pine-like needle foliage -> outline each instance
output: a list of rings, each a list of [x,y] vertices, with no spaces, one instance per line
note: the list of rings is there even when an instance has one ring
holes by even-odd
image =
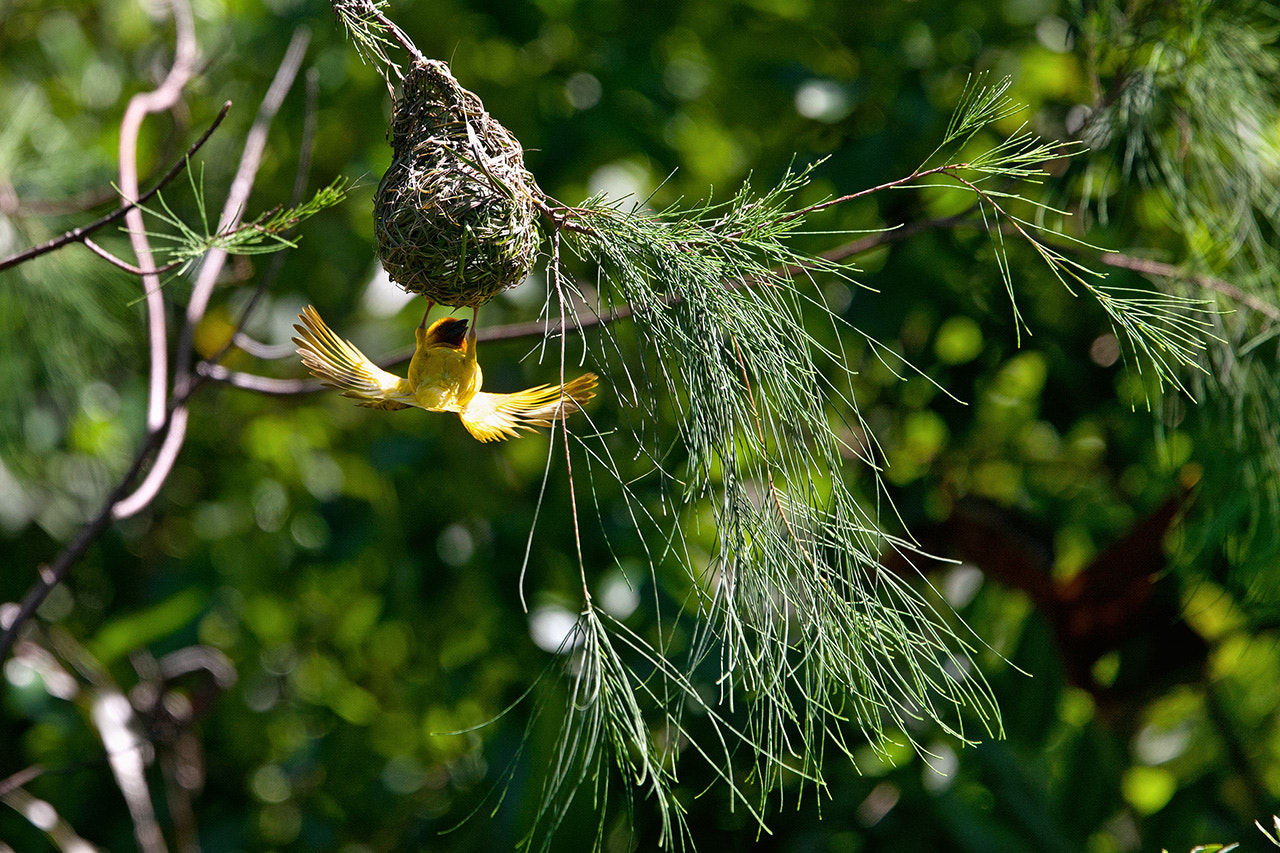
[[[664,450],[661,429],[642,427],[634,437],[669,487],[667,511],[688,523],[698,507],[711,506],[716,540],[709,561],[693,559],[679,529],[671,532],[692,593],[683,618],[694,618],[693,639],[680,654],[630,635],[629,643],[643,677],[601,643],[583,645],[584,668],[614,682],[596,692],[630,696],[643,681],[670,726],[688,704],[707,714],[705,699],[690,685],[697,675],[718,692],[714,707],[737,723],[718,726],[716,768],[733,767],[738,749],[750,754],[749,785],[725,772],[734,797],[758,809],[789,773],[821,783],[823,751],[831,744],[851,756],[850,721],[875,745],[887,737],[910,738],[920,721],[930,721],[967,740],[971,724],[987,735],[1000,732],[999,715],[988,687],[971,665],[968,645],[911,584],[881,567],[881,557],[890,549],[912,552],[912,543],[885,535],[874,508],[882,500],[873,440],[854,441],[871,433],[834,379],[850,372],[843,352],[829,348],[806,328],[806,313],[824,317],[840,334],[842,324],[814,295],[813,276],[846,276],[843,267],[795,252],[787,243],[805,221],[790,205],[812,170],[788,172],[778,185],[760,194],[745,186],[727,203],[651,213],[595,197],[575,208],[552,208],[556,221],[551,279],[557,289],[570,287],[560,269],[561,247],[597,266],[604,302],[628,306],[645,366],[636,370],[617,357],[624,346],[616,331],[606,332],[604,348],[616,389],[642,412],[669,415],[679,427],[674,447]],[[644,746],[621,749],[613,739],[614,761],[625,774],[639,753],[653,752],[652,731],[628,727]],[[665,773],[643,773],[667,822],[676,819]],[[581,629],[588,638],[603,629],[589,606]],[[604,452],[593,457],[613,477],[619,476]],[[572,792],[566,775],[556,775],[556,794]],[[572,715],[599,715],[601,710],[574,704]],[[577,743],[585,756],[596,739]],[[861,460],[856,471],[847,471],[846,459]],[[640,527],[650,521],[637,510]]]
[[[1246,0],[1222,2],[1100,3],[1084,22],[1089,39],[1096,45],[1093,73],[1107,89],[1078,132],[1094,154],[1082,162],[1085,197],[1104,220],[1117,200],[1116,188],[1135,185],[1151,192],[1168,225],[1185,237],[1188,254],[1197,267],[1221,271],[1238,260],[1248,272],[1275,261],[1275,221],[1280,209],[1280,142],[1274,128],[1280,109],[1280,56],[1276,49],[1280,20],[1274,5]]]
[[[346,178],[338,178],[302,203],[286,208],[278,207],[263,213],[248,222],[242,222],[230,227],[219,226],[211,228],[202,182],[188,170],[199,226],[192,226],[178,213],[173,210],[162,194],[157,197],[157,204],[143,206],[144,211],[170,227],[172,231],[147,231],[147,235],[162,246],[160,253],[166,262],[179,264],[181,274],[211,250],[217,249],[233,255],[268,254],[297,246],[289,235],[299,224],[327,208],[337,205],[345,199],[349,183]]]
[[[884,569],[883,557],[896,550],[909,566],[917,549],[908,536],[889,535],[893,508],[879,480],[879,446],[845,389],[851,366],[837,343],[850,328],[824,306],[814,279],[849,276],[848,270],[790,247],[809,214],[859,194],[797,208],[792,200],[812,175],[812,167],[792,172],[763,193],[746,186],[727,202],[653,212],[596,197],[572,208],[548,202],[552,241],[549,281],[568,312],[583,301],[563,267],[569,253],[596,268],[601,306],[629,319],[640,358],[628,359],[620,325],[605,325],[600,355],[620,396],[639,412],[630,440],[666,487],[656,509],[631,491],[604,441],[579,440],[594,486],[611,478],[624,491],[637,530],[666,545],[649,551],[655,588],[673,585],[659,574],[663,561],[679,563],[691,592],[676,613],[655,613],[662,630],[652,639],[629,634],[622,654],[602,639],[606,628],[591,599],[584,566],[582,635],[598,638],[575,651],[577,665],[613,684],[592,693],[648,697],[647,713],[573,704],[565,747],[574,758],[556,762],[542,813],[554,815],[587,777],[599,785],[603,745],[624,777],[635,773],[637,755],[648,756],[642,777],[668,828],[680,826],[674,759],[656,745],[676,730],[759,820],[766,800],[792,774],[822,787],[824,753],[831,747],[848,758],[863,741],[875,747],[938,727],[961,740],[1001,733],[998,709],[961,628],[915,582]],[[1008,80],[989,86],[979,79],[968,86],[940,147],[914,174],[884,187],[938,184],[970,190],[993,236],[1002,277],[1018,312],[1005,241],[1010,234],[1031,246],[1068,288],[1081,287],[1102,305],[1123,337],[1163,381],[1182,387],[1179,369],[1194,363],[1209,324],[1199,301],[1160,293],[1107,288],[1096,273],[1056,248],[1069,239],[1043,222],[1050,209],[1018,191],[1043,177],[1042,163],[1076,153],[1069,147],[1043,142],[1024,129],[985,147],[974,140],[1020,108],[1007,97]],[[705,560],[691,542],[707,506],[715,539]],[[684,723],[693,712],[716,723],[701,742]],[[669,442],[655,418],[672,419],[679,433]],[[685,623],[692,639],[681,646],[675,624]],[[831,334],[813,334],[815,317]],[[576,733],[613,730],[609,738]]]
[[[994,123],[1016,114],[1022,108],[1007,95],[1011,82],[1008,78],[989,86],[981,74],[968,82],[942,142],[917,172],[924,174],[938,174],[971,190],[994,241],[998,265],[1012,305],[1019,334],[1026,327],[1017,305],[1013,274],[1004,240],[1010,234],[1029,245],[1074,296],[1079,289],[1093,297],[1106,313],[1119,340],[1128,346],[1136,371],[1150,368],[1158,387],[1169,385],[1186,394],[1190,392],[1183,379],[1186,369],[1200,370],[1206,342],[1212,335],[1211,302],[1158,290],[1139,290],[1108,285],[1103,275],[1067,254],[1072,249],[1083,248],[1100,253],[1100,248],[1065,237],[1061,230],[1045,223],[1062,219],[1065,212],[1027,198],[1024,192],[1007,189],[1011,181],[1036,184],[1045,176],[1044,163],[1082,153],[1078,146],[1041,140],[1024,125],[998,145],[989,146],[967,161],[930,169],[928,163],[958,156],[975,136]]]
[[[1077,132],[1092,151],[1075,166],[1088,209],[1105,222],[1136,209],[1163,222],[1170,236],[1152,281],[1167,294],[1211,298],[1224,312],[1213,317],[1213,334],[1225,344],[1196,355],[1204,369],[1190,389],[1201,404],[1186,411],[1179,400],[1169,401],[1167,417],[1195,437],[1195,458],[1203,467],[1183,553],[1186,565],[1215,566],[1215,578],[1261,619],[1280,616],[1280,588],[1272,578],[1280,550],[1280,456],[1275,434],[1280,412],[1275,377],[1280,367],[1280,281],[1274,272],[1280,268],[1280,136],[1280,17],[1274,4],[1241,0],[1211,3],[1183,0],[1169,3],[1098,3],[1079,21],[1098,98]]]
[[[910,539],[886,534],[893,510],[879,480],[879,449],[844,381],[851,368],[835,341],[854,330],[824,307],[814,279],[849,274],[849,270],[790,248],[809,214],[858,194],[797,208],[792,201],[811,176],[812,168],[789,172],[775,187],[759,193],[746,186],[727,202],[653,212],[596,197],[574,208],[548,204],[553,244],[549,279],[566,307],[581,302],[562,264],[569,252],[596,268],[602,304],[629,315],[641,359],[631,365],[618,327],[607,327],[600,349],[616,389],[639,413],[632,438],[668,487],[661,511],[693,527],[700,508],[710,507],[715,540],[708,559],[699,559],[680,527],[667,533],[668,546],[653,557],[655,586],[661,586],[656,563],[675,556],[694,591],[678,616],[658,615],[669,631],[673,621],[694,619],[687,650],[666,642],[628,641],[638,670],[628,669],[628,658],[588,643],[578,654],[597,657],[590,670],[615,677],[614,693],[630,692],[644,682],[669,727],[673,705],[719,714],[714,741],[723,757],[707,759],[714,767],[735,767],[746,752],[750,773],[723,776],[737,799],[762,815],[764,800],[792,773],[821,785],[827,747],[852,757],[857,729],[873,747],[895,738],[911,741],[922,726],[942,728],[961,740],[1001,732],[998,710],[964,637],[916,584],[883,568],[885,553],[898,551],[909,565],[916,550]],[[1201,301],[1166,293],[1107,287],[1100,275],[1066,254],[1070,239],[1044,221],[1060,212],[1025,197],[1026,187],[1044,177],[1043,163],[1078,153],[1074,147],[1045,142],[1025,129],[985,146],[991,126],[1022,109],[1008,97],[1009,80],[990,85],[980,78],[970,81],[938,149],[912,175],[884,187],[940,185],[967,189],[985,218],[1020,327],[1006,240],[1010,235],[1032,247],[1065,286],[1094,296],[1142,365],[1151,365],[1159,382],[1182,388],[1181,370],[1197,364],[1212,322]],[[638,529],[656,522],[623,482],[611,457],[582,440],[593,475],[600,470],[624,485]],[[644,776],[668,825],[676,824],[669,774],[652,772]],[[669,445],[649,420],[657,413],[675,420],[679,434]],[[614,739],[614,762],[625,775],[639,747],[620,748]],[[583,634],[601,630],[584,579],[588,608]],[[569,775],[554,775],[557,797],[573,793]],[[811,334],[815,317],[831,334]],[[706,702],[707,684],[715,685],[716,702]],[[585,762],[590,741],[575,741]],[[573,714],[599,714],[576,705]]]

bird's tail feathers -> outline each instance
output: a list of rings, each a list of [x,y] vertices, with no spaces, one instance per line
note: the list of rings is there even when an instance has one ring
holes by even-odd
[[[463,424],[474,437],[483,442],[493,441],[518,436],[520,430],[532,431],[537,427],[547,427],[557,420],[562,420],[570,414],[580,411],[585,404],[594,397],[598,379],[595,373],[586,373],[560,386],[543,385],[508,394],[477,393],[460,414]]]

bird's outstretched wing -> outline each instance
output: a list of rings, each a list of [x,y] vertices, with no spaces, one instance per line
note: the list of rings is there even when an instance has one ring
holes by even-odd
[[[306,367],[326,384],[341,390],[344,396],[354,399],[362,406],[386,410],[396,410],[410,407],[403,400],[408,394],[401,378],[379,368],[351,343],[340,338],[328,327],[312,306],[307,306],[299,316],[302,324],[293,326],[299,335],[292,339]]]
[[[598,379],[594,373],[586,373],[561,386],[543,385],[510,394],[477,392],[459,414],[463,424],[477,440],[487,442],[518,436],[521,429],[532,431],[536,427],[544,427],[577,411],[593,397]]]

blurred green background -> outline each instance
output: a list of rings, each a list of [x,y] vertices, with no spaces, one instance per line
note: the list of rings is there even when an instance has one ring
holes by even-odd
[[[1271,538],[1279,522],[1255,501],[1269,423],[1235,430],[1230,396],[1206,391],[1200,407],[1166,390],[1149,413],[1137,388],[1150,377],[1122,361],[1103,310],[1068,293],[1026,246],[1008,243],[1019,307],[1034,335],[1019,338],[988,234],[963,227],[933,230],[855,258],[862,289],[818,281],[832,309],[923,371],[900,380],[859,337],[843,342],[858,373],[846,380],[882,444],[901,521],[935,552],[964,562],[927,569],[930,582],[970,625],[1004,713],[1007,738],[967,747],[927,728],[913,733],[931,752],[830,760],[825,792],[788,784],[762,835],[694,760],[679,769],[692,837],[705,850],[1181,851],[1209,841],[1267,845],[1251,824],[1280,809],[1280,654]],[[560,663],[533,632],[579,609],[564,466],[552,468],[522,585],[534,615],[521,610],[521,570],[548,451],[546,436],[480,446],[450,417],[362,410],[331,393],[277,399],[210,384],[194,397],[189,442],[155,505],[103,535],[38,614],[56,665],[7,660],[0,702],[0,779],[35,763],[51,771],[28,785],[88,840],[112,851],[135,849],[131,824],[89,718],[93,697],[112,681],[128,692],[149,660],[199,644],[222,652],[239,677],[222,693],[198,675],[175,687],[199,716],[179,743],[207,773],[193,812],[204,851],[511,850],[529,826],[564,713]],[[1256,31],[1273,57],[1264,8],[1217,4],[1100,4],[1051,0],[869,2],[688,0],[674,5],[599,0],[397,2],[387,10],[426,55],[441,59],[525,145],[529,167],[547,193],[571,204],[598,190],[670,202],[727,197],[745,178],[766,187],[791,165],[826,157],[806,198],[854,192],[908,175],[937,145],[968,73],[1010,74],[1024,121],[1047,138],[1068,139],[1079,110],[1108,96],[1094,87],[1127,73],[1100,60],[1122,32],[1167,34],[1214,11]],[[388,161],[389,94],[318,0],[195,0],[201,71],[176,112],[147,121],[142,159],[158,175],[231,99],[232,115],[197,158],[213,208],[220,205],[258,102],[295,27],[308,27],[318,112],[310,186],[344,175],[358,182],[348,201],[308,222],[248,331],[277,344],[307,302],[373,356],[406,346],[421,315],[376,273],[371,212],[372,191]],[[144,432],[146,345],[136,283],[75,245],[0,277],[0,601],[15,601],[121,476]],[[110,208],[120,116],[129,97],[162,77],[172,52],[172,21],[150,3],[1,1],[0,16],[0,255],[34,244]],[[1154,181],[1124,180],[1123,151],[1105,137],[1091,162],[1116,161],[1101,189],[1060,163],[1041,191],[1077,214],[1067,228],[1095,244],[1177,264],[1196,254]],[[618,497],[601,485],[599,514],[584,514],[583,545],[599,596],[639,631],[651,629],[653,589]],[[643,797],[630,808],[616,778],[596,802],[586,793],[570,809],[552,849],[583,850],[604,808],[606,850],[653,849],[658,829]],[[815,220],[801,247],[818,252],[850,239],[821,231],[873,229],[957,212],[947,192],[882,191]],[[275,120],[249,212],[288,201],[307,112],[301,83]],[[231,263],[195,343],[203,355],[221,347],[268,260]],[[486,346],[486,388],[519,388],[551,377],[532,339]],[[546,296],[537,278],[485,308],[483,326],[534,318]],[[0,809],[0,841],[21,852],[58,849],[24,816]],[[1260,377],[1271,376],[1275,347],[1265,326],[1247,338]],[[645,418],[605,392],[592,414],[598,425]],[[229,367],[299,377],[294,359],[267,364],[237,352]],[[192,191],[179,180],[165,197],[190,214]],[[1112,269],[1111,284],[1151,287],[1135,274]],[[1135,34],[1135,68],[1156,49]],[[189,285],[174,279],[165,294],[181,306]],[[1176,109],[1153,130],[1178,136]],[[1277,146],[1278,115],[1257,144]],[[120,232],[101,238],[125,254]],[[159,801],[162,826],[178,819]]]

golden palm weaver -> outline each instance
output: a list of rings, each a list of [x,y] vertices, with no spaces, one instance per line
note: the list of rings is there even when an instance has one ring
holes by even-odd
[[[408,379],[383,371],[351,343],[338,337],[310,305],[298,316],[302,324],[293,326],[299,335],[293,338],[304,363],[315,376],[365,407],[389,410],[417,407],[430,411],[457,412],[464,426],[476,439],[485,442],[519,436],[519,429],[534,431],[581,409],[594,395],[598,377],[588,372],[560,386],[541,385],[511,394],[481,392],[482,372],[476,357],[476,332],[474,322],[450,317],[439,319],[426,328],[426,316],[416,331],[417,346],[408,368]]]

